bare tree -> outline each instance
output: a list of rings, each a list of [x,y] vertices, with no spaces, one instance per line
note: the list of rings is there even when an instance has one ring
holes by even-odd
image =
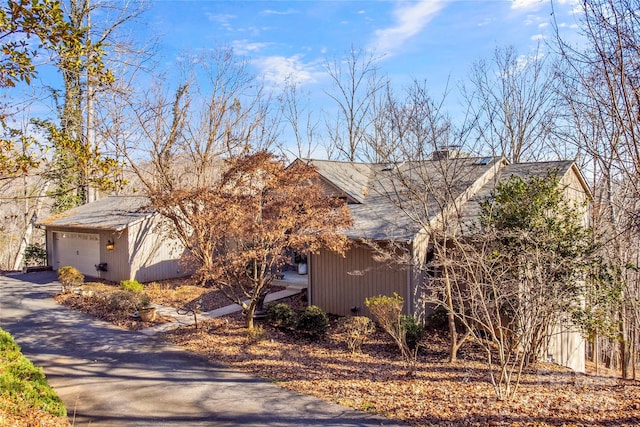
[[[584,49],[575,48],[563,39],[557,26],[557,46],[562,59],[562,67],[558,74],[563,80],[565,105],[569,113],[567,119],[569,126],[565,136],[584,156],[584,161],[591,173],[595,197],[595,226],[608,243],[603,246],[603,257],[616,277],[612,284],[620,284],[620,301],[612,301],[611,316],[616,316],[618,325],[618,349],[612,348],[606,358],[610,364],[618,359],[624,377],[628,377],[631,361],[638,358],[638,348],[631,349],[640,328],[637,322],[639,310],[637,302],[640,291],[633,267],[637,267],[639,234],[638,209],[640,198],[640,126],[637,119],[640,108],[640,75],[639,71],[640,33],[640,18],[637,13],[640,3],[636,0],[583,0],[580,31],[588,46]],[[606,345],[609,338],[596,339]]]
[[[341,60],[337,59],[325,64],[325,69],[333,83],[333,90],[326,93],[334,101],[338,111],[335,117],[326,120],[330,141],[329,152],[337,151],[337,157],[352,161],[357,159],[364,144],[365,135],[370,124],[372,107],[377,93],[384,85],[383,79],[378,76],[377,58],[370,54],[352,47]]]
[[[426,82],[415,81],[406,90],[406,98],[398,99],[388,89],[384,97],[385,105],[377,107],[374,130],[376,134],[368,138],[368,151],[373,156],[372,160],[389,164],[384,174],[376,175],[376,186],[381,195],[400,210],[414,229],[419,231],[419,236],[413,243],[428,249],[411,253],[402,245],[380,246],[374,241],[369,242],[376,252],[378,261],[403,264],[415,270],[417,280],[423,280],[435,265],[427,265],[427,259],[438,259],[442,280],[429,281],[421,289],[421,295],[415,296],[422,306],[418,311],[423,311],[429,303],[444,307],[447,311],[450,342],[449,360],[455,361],[460,347],[469,336],[469,331],[460,331],[456,323],[456,312],[458,308],[450,275],[451,269],[446,262],[451,241],[460,230],[451,221],[456,218],[456,211],[467,196],[465,189],[476,179],[478,168],[469,167],[474,161],[460,149],[467,145],[468,127],[456,127],[442,109],[443,101],[437,102],[429,95]]]
[[[319,145],[314,141],[317,133],[318,122],[313,118],[313,112],[310,108],[310,101],[309,94],[302,91],[298,83],[291,78],[286,80],[285,85],[279,99],[283,113],[283,118],[290,127],[295,143],[295,149],[289,146],[285,146],[281,144],[281,151],[297,156],[299,158],[310,158],[312,154]]]
[[[251,150],[272,148],[279,131],[279,115],[272,99],[263,87],[247,69],[247,62],[243,59],[235,57],[231,49],[221,48],[202,57],[190,57],[182,73],[184,79],[176,89],[169,88],[159,82],[154,85],[154,90],[143,95],[142,99],[132,104],[131,108],[138,130],[127,138],[120,150],[146,191],[185,189],[197,186],[205,186],[219,178],[221,158],[238,155]]]
[[[447,262],[451,264],[451,277],[460,307],[456,312],[458,321],[472,331],[478,342],[485,350],[496,395],[501,399],[511,399],[516,395],[524,367],[540,358],[550,336],[558,326],[569,319],[572,312],[582,311],[583,281],[594,259],[594,247],[591,232],[584,224],[584,208],[568,198],[558,176],[551,171],[544,176],[536,176],[525,179],[514,175],[498,183],[490,198],[480,203],[480,214],[475,224],[465,236],[458,236],[452,241]]]
[[[464,96],[478,118],[475,131],[482,144],[492,150],[494,155],[503,155],[512,163],[538,159],[548,154],[554,146],[553,133],[559,112],[555,100],[555,80],[552,68],[548,66],[548,61],[539,47],[529,55],[520,56],[513,46],[503,48],[496,48],[491,60],[481,59],[475,62],[469,77],[470,88],[463,88]]]

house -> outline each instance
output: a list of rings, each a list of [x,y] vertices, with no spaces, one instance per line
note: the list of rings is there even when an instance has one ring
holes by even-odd
[[[86,276],[115,281],[132,279],[145,282],[183,276],[184,272],[179,262],[184,250],[180,242],[168,235],[163,219],[148,207],[149,201],[145,196],[111,196],[75,208],[48,218],[38,225],[46,229],[46,246],[48,257],[48,264],[55,270],[63,266],[70,265],[75,267]]]
[[[406,313],[422,318],[431,310],[420,298],[420,288],[425,279],[424,270],[412,266],[426,263],[430,254],[428,230],[433,230],[455,217],[455,223],[465,225],[476,219],[480,209],[479,202],[489,196],[496,183],[514,174],[523,178],[535,176],[543,177],[550,171],[557,173],[568,197],[580,203],[590,199],[590,189],[573,161],[561,161],[509,164],[503,157],[474,157],[462,156],[450,157],[437,153],[431,160],[388,164],[375,164],[317,160],[307,161],[314,166],[327,193],[345,199],[350,209],[354,225],[344,232],[355,242],[345,257],[324,250],[309,256],[309,301],[328,312],[339,315],[359,314],[370,315],[364,303],[366,297],[397,294],[404,298]],[[552,334],[549,352],[557,362],[578,371],[584,371],[584,340],[578,332],[561,329]],[[383,263],[372,248],[372,244],[391,248],[412,261],[404,263]],[[425,189],[417,204],[405,193],[421,187]]]

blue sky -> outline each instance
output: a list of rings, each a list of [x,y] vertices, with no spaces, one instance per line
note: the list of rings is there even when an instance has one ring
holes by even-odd
[[[249,57],[257,75],[273,83],[281,83],[286,76],[292,75],[308,90],[312,91],[328,83],[322,67],[326,61],[342,55],[353,46],[371,51],[382,57],[379,68],[398,86],[415,78],[429,81],[437,95],[448,80],[454,85],[467,75],[472,62],[481,57],[489,57],[496,46],[514,45],[523,56],[532,52],[538,44],[552,37],[551,14],[551,0],[441,0],[411,1],[227,1],[202,0],[198,1],[152,0],[151,10],[145,14],[148,34],[161,35],[162,63],[169,69],[184,52],[194,53],[220,45],[232,46],[236,53]],[[555,18],[563,30],[572,31],[576,23],[571,13],[576,6],[576,0],[554,0]]]
[[[326,63],[342,56],[353,47],[374,53],[380,57],[379,73],[388,77],[394,87],[399,90],[414,80],[426,80],[432,97],[440,100],[447,84],[451,93],[446,99],[445,110],[455,117],[458,108],[457,87],[468,76],[472,63],[480,58],[489,58],[496,47],[515,46],[522,56],[531,55],[539,44],[545,52],[545,41],[553,39],[552,14],[564,36],[575,34],[577,25],[573,12],[578,5],[578,0],[516,0],[393,0],[309,1],[149,0],[150,6],[133,29],[133,34],[140,43],[159,36],[158,65],[154,71],[167,73],[169,84],[174,83],[176,65],[188,54],[195,54],[221,46],[231,46],[237,54],[248,58],[253,72],[272,87],[279,88],[286,77],[293,77],[300,85],[300,90],[311,98],[308,106],[316,116],[334,107],[325,91],[331,90],[331,81],[323,68]],[[26,123],[25,116],[44,117],[54,113],[48,90],[42,88],[39,92],[42,102],[30,105],[17,120]],[[53,77],[49,72],[42,72],[43,81]],[[149,78],[137,83],[142,91]],[[53,86],[62,87],[59,76]]]

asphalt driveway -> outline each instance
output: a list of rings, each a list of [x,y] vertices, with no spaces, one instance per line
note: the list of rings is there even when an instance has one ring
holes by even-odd
[[[54,272],[40,272],[14,276],[0,276],[0,326],[12,334],[26,356],[35,364],[43,367],[50,383],[66,404],[70,420],[77,426],[238,426],[370,426],[403,424],[288,391],[268,382],[211,363],[205,359],[162,341],[157,337],[119,329],[112,325],[56,304],[50,297],[60,289]]]

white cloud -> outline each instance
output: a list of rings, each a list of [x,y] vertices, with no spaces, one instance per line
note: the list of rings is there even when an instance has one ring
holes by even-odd
[[[233,49],[235,53],[242,55],[247,55],[251,53],[256,53],[269,46],[272,43],[260,42],[250,42],[246,40],[236,40],[231,43]]]
[[[543,34],[537,34],[532,36],[531,35],[531,40],[536,41],[538,41],[543,40],[547,38],[547,36]]]
[[[218,14],[206,13],[207,18],[210,22],[214,22],[219,24],[227,28],[231,26],[230,21],[236,18],[237,17],[236,15],[228,14]]]
[[[514,9],[537,9],[543,4],[543,0],[512,0],[512,3],[511,8]]]
[[[527,26],[535,25],[539,25],[539,24],[543,18],[541,16],[533,14],[529,14],[524,21],[524,25]]]
[[[268,15],[289,15],[298,13],[295,9],[289,8],[289,9],[281,11],[279,10],[267,9],[262,12],[263,14]]]
[[[315,82],[321,73],[318,69],[317,63],[306,63],[302,61],[302,55],[295,55],[290,57],[280,56],[272,56],[255,59],[253,63],[260,71],[266,81],[275,84],[282,84],[289,79],[299,84]]]
[[[449,2],[446,0],[422,0],[408,5],[402,1],[399,7],[392,12],[396,21],[394,25],[388,28],[376,30],[375,37],[371,47],[377,52],[383,54],[391,55],[393,50],[402,45],[409,39],[419,33],[438,13]]]

